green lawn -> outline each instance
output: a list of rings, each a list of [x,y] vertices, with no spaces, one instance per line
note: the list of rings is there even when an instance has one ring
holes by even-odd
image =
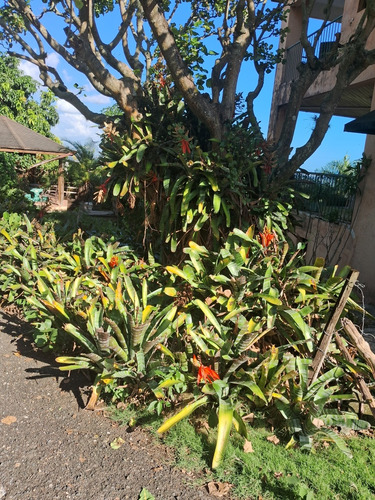
[[[286,450],[282,441],[276,445],[266,439],[273,435],[257,422],[255,426],[250,427],[248,439],[252,445],[253,452],[245,453],[243,449],[244,439],[233,431],[223,464],[215,473],[209,472],[215,440],[213,433],[204,430],[200,432],[188,421],[184,420],[169,431],[163,440],[166,445],[174,447],[177,467],[198,471],[205,471],[204,482],[213,481],[232,483],[231,497],[249,500],[291,499],[340,500],[369,500],[375,498],[375,438],[360,435],[346,439],[347,443],[353,454],[353,458],[349,459],[333,444],[324,443],[313,453],[307,453],[297,449]],[[115,418],[126,421],[130,418],[127,412],[123,414],[116,412]],[[157,418],[151,426],[154,430],[161,420]],[[147,417],[140,418],[143,423],[147,422]]]

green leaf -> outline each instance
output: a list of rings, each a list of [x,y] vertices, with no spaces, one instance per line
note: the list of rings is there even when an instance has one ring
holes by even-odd
[[[294,330],[298,335],[298,339],[304,338],[307,342],[307,346],[310,352],[312,352],[313,348],[312,336],[310,328],[303,318],[298,310],[292,309],[288,309],[284,310],[280,310],[279,313],[287,322]]]
[[[160,426],[158,430],[157,429],[158,434],[162,434],[167,431],[176,424],[184,418],[188,416],[192,413],[199,407],[208,403],[208,396],[205,396],[186,406],[179,412],[175,415],[168,419]]]
[[[268,402],[265,396],[259,386],[253,381],[246,381],[242,382],[233,382],[233,384],[242,386],[247,388],[250,389],[253,394],[261,399],[267,404],[268,404]]]
[[[215,327],[219,334],[221,334],[221,327],[215,316],[208,306],[199,299],[195,299],[192,303],[199,307],[213,326]]]
[[[223,459],[225,450],[229,439],[230,430],[232,425],[233,419],[233,413],[234,409],[230,402],[225,400],[220,400],[219,406],[218,419],[218,433],[216,445],[214,454],[212,462],[212,469],[216,469],[221,463]]]
[[[249,242],[253,242],[254,240],[252,239],[245,233],[241,230],[237,228],[234,228],[233,230],[233,234],[239,237],[245,241]]]
[[[121,188],[121,182],[117,182],[114,187],[113,190],[113,196],[116,197],[119,195]]]
[[[261,293],[257,293],[259,294],[254,294],[254,297],[258,297],[273,305],[281,306],[282,305],[282,301],[278,298],[267,294]]]
[[[213,203],[214,213],[216,214],[220,211],[221,201],[221,197],[217,194],[215,193],[213,197]]]
[[[146,146],[148,145],[143,143],[138,147],[136,155],[136,159],[137,163],[139,163],[141,162],[145,152],[148,146]]]
[[[110,444],[111,448],[115,450],[119,449],[124,443],[125,445],[125,440],[124,440],[120,437],[116,437]]]
[[[145,488],[143,488],[141,492],[138,500],[155,500],[155,497]]]

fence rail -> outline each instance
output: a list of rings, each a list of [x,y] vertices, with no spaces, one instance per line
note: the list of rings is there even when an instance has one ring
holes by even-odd
[[[336,40],[337,36],[341,31],[341,23],[342,15],[326,25],[319,37],[314,50],[314,55],[319,59],[323,58],[327,54],[328,54]],[[306,53],[302,46],[301,42],[297,42],[297,43],[288,48],[286,52],[285,75],[285,81],[291,81],[296,79],[300,75],[297,68],[300,63],[306,63],[307,61]],[[308,36],[308,40],[311,45],[314,46],[315,38],[319,31],[318,30]]]
[[[304,211],[310,213],[328,221],[338,223],[350,223],[351,221],[356,197],[356,186],[353,186],[353,178],[345,175],[297,171],[294,176],[294,187],[297,193],[302,193],[297,198],[297,210]],[[309,196],[305,198],[303,195]]]
[[[77,195],[78,191],[78,188],[73,186],[65,185],[64,192],[64,198],[67,199],[75,199]],[[51,185],[47,192],[48,195],[54,197],[52,196],[57,196],[57,185]]]

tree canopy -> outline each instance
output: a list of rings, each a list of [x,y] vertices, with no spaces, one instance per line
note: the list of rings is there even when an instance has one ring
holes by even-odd
[[[185,2],[180,0],[167,1],[141,0],[43,0],[44,9],[37,11],[33,4],[24,0],[8,0],[0,12],[1,40],[11,54],[38,66],[42,81],[58,97],[66,100],[76,107],[87,119],[102,125],[108,117],[91,109],[80,99],[80,92],[70,89],[62,74],[48,63],[47,55],[53,50],[76,70],[85,75],[97,91],[114,99],[129,121],[143,115],[142,101],[147,84],[156,79],[161,82],[165,79],[171,81],[191,112],[207,129],[212,139],[220,140],[226,135],[228,125],[237,119],[245,127],[251,126],[256,134],[262,135],[254,109],[254,102],[263,88],[265,77],[283,57],[283,53],[274,47],[274,38],[286,35],[280,30],[280,21],[293,1],[285,0],[275,2],[259,0],[209,0]],[[294,82],[282,133],[274,147],[277,164],[270,178],[278,181],[287,179],[317,148],[323,139],[342,92],[363,70],[375,61],[375,51],[365,49],[366,42],[375,25],[375,1],[368,1],[358,26],[347,44],[336,43],[324,57],[318,60],[313,51],[329,19],[334,2],[328,0],[322,25],[313,41],[308,36],[308,20],[315,2],[302,0],[303,12],[301,43],[306,55],[306,62],[298,68],[299,76]],[[335,85],[321,104],[320,111],[311,134],[305,145],[290,154],[296,117],[307,89],[313,84],[321,73],[334,68],[338,71]],[[238,81],[241,70],[251,75],[239,117]],[[103,19],[110,18],[113,30],[103,29]],[[250,73],[250,63],[255,71]]]
[[[55,98],[51,90],[38,92],[38,84],[31,77],[24,74],[19,68],[19,61],[15,58],[0,54],[0,114],[8,117],[49,138],[55,139],[50,128],[58,123],[58,114],[54,105]],[[35,157],[28,154],[24,155],[0,152],[0,176],[2,181],[0,189],[0,211],[4,209],[13,209],[20,201],[24,202],[24,192],[26,177],[18,174],[24,174],[27,167],[35,163]]]
[[[58,121],[58,114],[54,105],[55,98],[53,94],[50,90],[41,92],[37,99],[38,83],[29,76],[24,74],[19,68],[19,61],[15,58],[6,56],[0,54],[0,92],[1,96],[0,105],[0,114],[14,120],[47,137],[54,138],[50,130]]]

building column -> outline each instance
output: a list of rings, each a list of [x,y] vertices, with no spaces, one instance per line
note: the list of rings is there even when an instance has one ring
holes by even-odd
[[[285,75],[288,68],[288,63],[277,65],[275,78],[274,82],[273,93],[268,132],[268,140],[273,141],[278,141],[285,118],[285,106],[289,100],[290,88],[290,82],[285,82]],[[284,42],[279,44],[280,49],[288,48],[300,41],[302,26],[302,9],[299,1],[297,1],[290,7],[286,21],[282,21],[282,29],[289,28]]]
[[[375,305],[375,135],[367,135],[364,152],[367,157],[371,158],[371,163],[360,186],[360,193],[358,196],[352,223],[355,236],[353,256],[350,263],[352,267],[360,271],[359,281],[365,285],[365,298],[366,302]],[[375,87],[374,87],[371,106],[371,111],[375,109]]]

